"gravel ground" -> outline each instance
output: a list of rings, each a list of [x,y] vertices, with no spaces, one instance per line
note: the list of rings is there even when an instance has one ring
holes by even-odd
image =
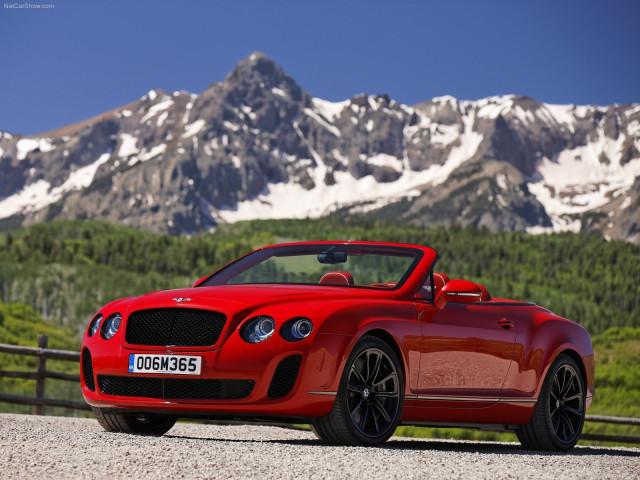
[[[94,419],[0,414],[0,479],[124,479],[139,478],[150,479],[199,478],[250,479],[389,479],[435,478],[458,479],[640,479],[640,448],[575,447],[569,454],[543,454],[521,450],[519,445],[510,443],[478,442],[393,438],[383,448],[331,447],[321,445],[310,432],[267,426],[223,426],[179,423],[163,437],[147,437],[105,432]]]

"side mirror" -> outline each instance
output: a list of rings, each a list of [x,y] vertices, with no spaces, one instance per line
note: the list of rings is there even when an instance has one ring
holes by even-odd
[[[465,280],[451,280],[445,284],[437,295],[435,301],[436,308],[442,309],[448,302],[461,303],[472,303],[482,301],[483,291],[481,286],[475,283]]]

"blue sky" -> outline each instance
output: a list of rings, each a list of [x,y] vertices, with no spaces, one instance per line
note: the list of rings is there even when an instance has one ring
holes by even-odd
[[[136,99],[152,88],[200,93],[212,82],[222,81],[235,64],[258,49],[279,63],[305,90],[318,97],[335,102],[363,92],[370,94],[386,93],[395,100],[411,105],[445,94],[470,100],[501,94],[524,94],[543,102],[587,104],[640,103],[640,0],[495,0],[457,1],[255,0],[2,0],[0,7],[0,130],[26,134],[39,133],[88,118]],[[54,9],[12,8],[28,2],[32,5],[52,4]]]

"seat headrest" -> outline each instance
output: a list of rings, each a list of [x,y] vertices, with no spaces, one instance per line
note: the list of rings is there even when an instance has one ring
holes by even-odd
[[[320,279],[319,284],[330,285],[341,285],[350,286],[354,285],[354,279],[352,275],[348,272],[342,271],[337,271],[333,272],[328,272]]]

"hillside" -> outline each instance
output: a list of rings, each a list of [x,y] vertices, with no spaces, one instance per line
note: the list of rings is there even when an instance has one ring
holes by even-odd
[[[97,222],[64,221],[36,225],[0,235],[0,292],[2,301],[28,303],[49,323],[74,329],[79,335],[89,319],[102,304],[114,299],[160,289],[184,287],[242,254],[263,245],[279,242],[314,240],[372,240],[424,244],[434,247],[441,255],[437,268],[455,278],[464,278],[483,283],[494,296],[533,301],[583,325],[594,335],[613,327],[640,327],[640,247],[623,241],[607,241],[596,235],[566,233],[536,236],[518,233],[494,233],[473,227],[431,228],[333,217],[327,219],[242,222],[217,228],[215,232],[186,237],[177,237]]]

